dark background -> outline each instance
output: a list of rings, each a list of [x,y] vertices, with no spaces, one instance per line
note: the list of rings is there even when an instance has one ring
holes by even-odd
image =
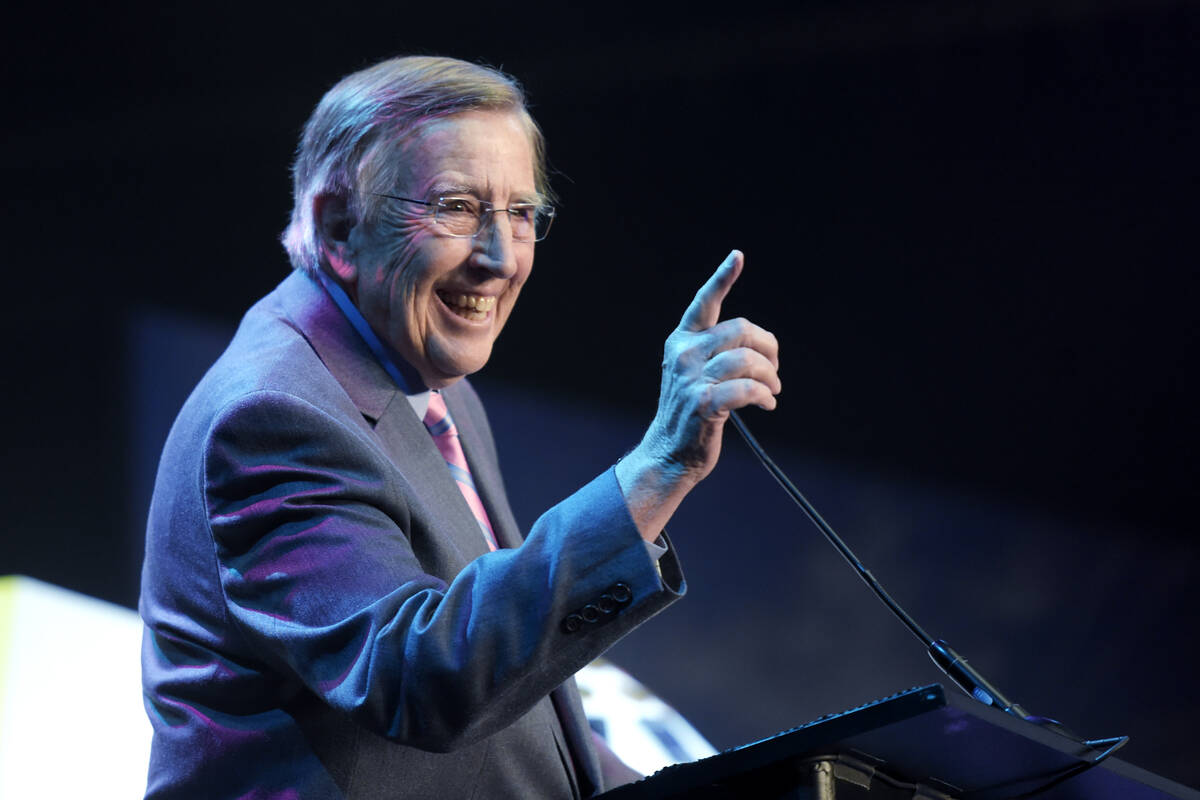
[[[243,310],[287,273],[278,237],[290,210],[289,158],[308,110],[341,75],[395,53],[442,53],[502,66],[525,82],[548,140],[562,210],[513,319],[478,384],[492,409],[516,506],[524,521],[619,456],[652,414],[661,342],[705,276],[733,246],[748,253],[747,270],[726,307],[773,330],[781,339],[785,391],[776,414],[747,414],[756,432],[903,603],[1025,705],[1093,736],[1131,733],[1128,760],[1200,786],[1193,734],[1197,697],[1189,650],[1197,635],[1195,490],[1200,106],[1200,3],[1174,0],[859,1],[684,13],[489,5],[365,5],[43,6],[8,18],[3,40],[5,304],[6,527],[0,573],[23,573],[130,606],[136,602],[147,474],[172,413]],[[731,441],[726,460],[673,526],[693,591],[688,599],[620,645],[613,656],[696,722],[717,746],[728,746],[937,676],[921,654]]]

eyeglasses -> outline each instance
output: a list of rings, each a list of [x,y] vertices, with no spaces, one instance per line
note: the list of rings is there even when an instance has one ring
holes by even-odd
[[[522,203],[503,208],[494,207],[491,203],[467,196],[445,196],[431,202],[380,193],[372,193],[382,197],[422,205],[432,209],[434,224],[447,236],[455,238],[473,238],[483,229],[485,216],[503,212],[508,215],[513,240],[521,242],[541,241],[546,238],[557,211],[549,204]]]

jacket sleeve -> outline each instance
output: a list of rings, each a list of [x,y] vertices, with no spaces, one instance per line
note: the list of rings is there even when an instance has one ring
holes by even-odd
[[[611,469],[538,518],[521,548],[488,553],[471,561],[449,581],[427,574],[413,552],[413,535],[438,537],[437,522],[422,516],[410,485],[365,428],[330,414],[301,398],[279,391],[260,391],[238,399],[217,415],[204,449],[203,492],[226,611],[249,651],[367,727],[396,741],[432,751],[450,750],[502,729],[627,632],[683,593],[684,585],[673,560],[660,579],[627,510]]]

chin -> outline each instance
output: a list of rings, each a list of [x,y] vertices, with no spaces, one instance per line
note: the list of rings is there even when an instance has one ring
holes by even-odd
[[[482,369],[486,364],[490,356],[490,348],[488,353],[483,355],[472,358],[434,359],[432,362],[436,379],[435,383],[429,383],[429,388],[443,388],[461,379]]]

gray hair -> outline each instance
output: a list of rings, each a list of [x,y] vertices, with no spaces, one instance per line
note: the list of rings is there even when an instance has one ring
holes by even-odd
[[[369,187],[379,187],[399,170],[394,147],[432,120],[471,110],[511,110],[520,116],[528,129],[534,152],[536,189],[548,199],[551,195],[547,180],[544,137],[528,111],[523,90],[514,78],[494,69],[451,58],[417,56],[391,59],[347,76],[325,94],[304,127],[293,165],[293,210],[282,240],[294,268],[315,273],[320,265],[320,247],[313,217],[313,199],[326,194],[343,195],[361,220],[372,220],[378,212],[380,199],[371,194]]]

